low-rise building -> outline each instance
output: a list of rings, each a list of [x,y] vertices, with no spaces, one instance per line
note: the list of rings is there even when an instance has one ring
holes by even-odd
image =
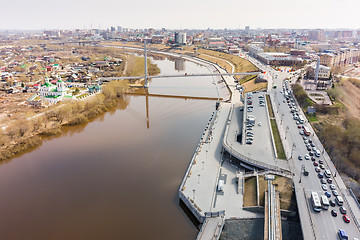
[[[264,52],[258,54],[257,57],[259,60],[266,64],[273,65],[279,65],[286,66],[298,64],[302,63],[303,59],[299,57],[291,56],[291,55],[286,53],[270,52]]]
[[[330,75],[331,69],[332,68],[321,65],[319,66],[318,79],[321,79],[326,80],[330,78]],[[313,79],[315,78],[316,70],[316,66],[311,66],[307,68],[307,74],[308,78]]]

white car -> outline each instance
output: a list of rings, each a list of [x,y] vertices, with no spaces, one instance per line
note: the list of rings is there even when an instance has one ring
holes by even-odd
[[[325,191],[329,190],[328,189],[326,185],[324,184],[322,184],[322,189]]]

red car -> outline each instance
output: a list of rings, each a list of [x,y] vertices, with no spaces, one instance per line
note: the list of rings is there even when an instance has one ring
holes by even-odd
[[[317,162],[313,162],[314,167],[315,166],[318,166],[318,163]]]
[[[343,215],[343,218],[344,222],[349,223],[350,223],[350,219],[347,215]]]

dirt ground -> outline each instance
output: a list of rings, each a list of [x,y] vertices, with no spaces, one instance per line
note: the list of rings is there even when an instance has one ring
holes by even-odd
[[[356,87],[352,83],[348,81],[344,81],[343,84],[342,84],[338,86],[341,90],[342,93],[340,98],[344,105],[347,107],[348,113],[357,118],[360,119],[360,88]]]
[[[256,177],[250,177],[245,179],[245,184],[244,199],[243,204],[244,202],[244,207],[255,206],[257,205],[257,201],[256,182]]]
[[[29,97],[33,95],[35,93],[22,93],[8,94],[4,92],[0,92],[0,126],[4,124],[9,122],[10,120],[14,120],[26,116],[24,117],[29,117],[37,113],[38,113],[43,109],[40,109],[34,108],[28,105],[26,101]]]
[[[276,186],[276,190],[280,192],[280,208],[284,210],[292,210],[295,203],[292,201],[295,199],[293,195],[292,187],[293,183],[291,179],[280,176],[276,176],[276,178],[273,182]],[[264,176],[259,176],[259,186],[260,202],[260,206],[264,206],[265,196],[265,190],[267,190],[267,180],[264,179]]]
[[[267,88],[267,82],[265,82],[255,83],[255,79],[244,83],[243,86],[245,88],[245,92],[259,91]]]

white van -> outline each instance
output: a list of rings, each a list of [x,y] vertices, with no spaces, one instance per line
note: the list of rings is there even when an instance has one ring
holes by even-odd
[[[324,175],[328,178],[332,177],[331,176],[331,171],[327,169],[324,171]]]
[[[338,205],[341,206],[343,205],[343,200],[341,196],[336,196],[335,199]]]
[[[218,186],[217,190],[221,192],[223,191],[224,180],[219,180]]]

